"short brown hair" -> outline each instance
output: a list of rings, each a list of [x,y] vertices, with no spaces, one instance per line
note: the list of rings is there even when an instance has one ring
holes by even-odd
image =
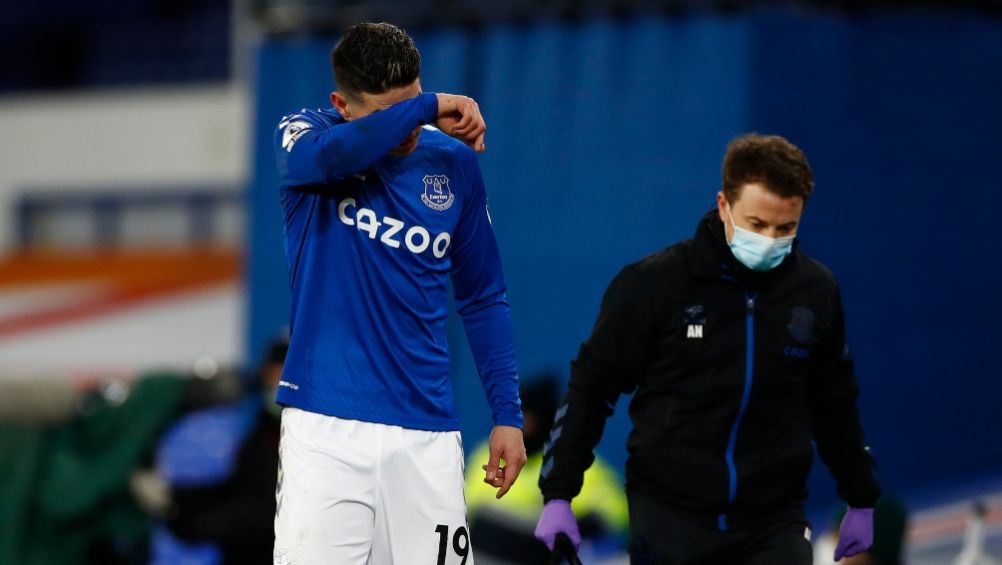
[[[331,53],[331,62],[337,87],[342,93],[357,98],[361,94],[380,94],[392,89],[409,85],[419,78],[421,63],[420,55],[411,37],[403,30],[391,24],[384,23],[361,23],[346,29]]]
[[[722,168],[723,191],[728,202],[734,203],[740,196],[740,190],[745,184],[760,183],[767,190],[783,198],[800,197],[806,202],[814,187],[812,171],[803,152],[783,137],[775,135],[762,135],[751,133],[736,138],[728,146]]]

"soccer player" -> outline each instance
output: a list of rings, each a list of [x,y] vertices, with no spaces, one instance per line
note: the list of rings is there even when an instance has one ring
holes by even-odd
[[[633,427],[628,443],[627,486],[631,534],[631,563],[667,565],[810,565],[812,558],[809,528],[803,510],[813,443],[837,482],[839,495],[849,503],[834,558],[858,554],[873,542],[873,507],[880,492],[858,415],[856,378],[846,342],[840,294],[833,273],[799,249],[795,242],[803,209],[815,183],[804,153],[783,138],[751,134],[732,141],[723,162],[723,186],[714,209],[703,217],[693,237],[626,266],[607,288],[595,327],[573,364],[567,397],[556,416],[539,483],[546,502],[535,534],[551,548],[558,532],[580,540],[577,524],[568,502],[577,495],[599,437],[620,393],[634,393],[630,408]]]
[[[483,479],[505,495],[526,459],[509,306],[476,152],[484,150],[484,121],[474,100],[460,96],[421,92],[419,54],[408,34],[391,25],[362,23],[347,30],[330,55],[338,91],[331,94],[333,109],[303,110],[282,118],[275,135],[292,302],[290,347],[277,398],[283,409],[274,560],[275,564],[472,563],[463,492],[463,452],[452,401],[446,333],[447,283],[451,277],[454,297],[495,420]]]

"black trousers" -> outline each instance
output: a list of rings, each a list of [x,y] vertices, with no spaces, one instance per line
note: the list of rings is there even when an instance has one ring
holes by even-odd
[[[813,565],[813,550],[807,535],[808,523],[802,520],[789,521],[749,530],[736,530],[723,532],[707,528],[679,516],[658,503],[639,493],[629,493],[630,531],[630,565]]]

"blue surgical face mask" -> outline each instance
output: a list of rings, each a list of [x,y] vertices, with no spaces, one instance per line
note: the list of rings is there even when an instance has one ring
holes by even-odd
[[[731,240],[728,244],[733,254],[740,262],[753,271],[768,271],[778,266],[792,251],[792,247],[795,236],[791,236],[779,238],[771,238],[736,226],[730,207],[728,202],[727,209],[734,232]]]

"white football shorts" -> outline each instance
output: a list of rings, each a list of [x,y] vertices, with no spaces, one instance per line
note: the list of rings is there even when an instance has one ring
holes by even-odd
[[[464,494],[464,456],[459,432],[432,432],[327,416],[287,407],[282,412],[279,473],[276,496],[274,565],[473,565]]]

